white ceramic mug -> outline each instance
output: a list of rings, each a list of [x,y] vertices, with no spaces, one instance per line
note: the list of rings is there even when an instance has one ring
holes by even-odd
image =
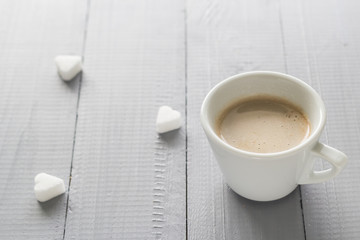
[[[275,72],[258,71],[245,73],[233,76],[217,84],[208,94],[203,102],[201,110],[201,122],[218,163],[228,185],[237,193],[249,199],[260,201],[267,201],[279,199],[290,193],[300,184],[319,183],[333,178],[340,172],[347,162],[347,155],[318,141],[326,121],[326,111],[323,101],[313,88],[295,77]],[[215,132],[215,125],[220,113],[232,103],[242,98],[263,94],[275,96],[286,99],[302,109],[311,123],[311,133],[309,137],[298,145],[288,150],[274,153],[257,153],[241,150],[230,145],[223,141]],[[314,171],[313,167],[316,156],[326,160],[333,166],[329,170]]]

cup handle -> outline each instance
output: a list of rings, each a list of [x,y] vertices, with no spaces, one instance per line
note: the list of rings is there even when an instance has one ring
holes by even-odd
[[[331,168],[325,170],[319,171],[313,171],[313,163],[311,166],[305,167],[304,171],[301,178],[299,179],[298,184],[307,184],[318,183],[326,181],[336,176],[343,169],[347,162],[348,158],[345,154],[340,151],[336,149],[326,145],[318,142],[312,150],[312,154],[317,157],[321,158],[328,161],[332,166]]]

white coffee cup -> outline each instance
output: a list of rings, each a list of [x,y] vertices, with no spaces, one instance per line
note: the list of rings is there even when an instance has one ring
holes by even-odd
[[[313,88],[297,78],[285,74],[274,72],[259,71],[240,74],[226,79],[215,86],[204,99],[201,109],[201,122],[211,147],[227,183],[236,193],[249,199],[260,201],[267,201],[279,199],[289,194],[300,184],[320,183],[335,177],[347,163],[347,156],[340,151],[318,142],[326,121],[326,111],[323,101]],[[222,111],[232,103],[246,97],[265,94],[280,97],[286,99],[302,109],[311,123],[311,133],[309,137],[298,145],[288,150],[272,153],[258,153],[245,151],[234,147],[223,141],[215,132],[217,118]],[[314,171],[313,166],[317,156],[331,163],[332,167],[326,170]]]

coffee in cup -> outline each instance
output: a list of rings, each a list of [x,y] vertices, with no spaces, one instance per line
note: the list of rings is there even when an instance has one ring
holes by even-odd
[[[258,95],[236,101],[225,108],[216,121],[216,131],[218,136],[227,143],[232,146],[246,151],[260,153],[267,153],[280,152],[296,146],[309,137],[311,130],[311,124],[303,111],[297,106],[282,98],[266,95]]]

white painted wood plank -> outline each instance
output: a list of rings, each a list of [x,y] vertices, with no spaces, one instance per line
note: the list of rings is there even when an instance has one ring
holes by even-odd
[[[66,184],[68,183],[72,153],[79,77],[70,83],[65,83],[58,77],[54,62],[54,57],[59,54],[81,54],[83,39],[86,5],[86,1],[76,1],[20,0],[18,1],[0,1],[0,132],[0,239],[62,239],[63,235],[66,203],[66,194],[44,203],[40,204],[36,199],[33,191],[35,175],[41,172],[52,174],[64,179]]]
[[[304,239],[304,235],[299,190],[297,189],[287,197],[275,202],[259,203],[242,198],[230,190],[223,182],[222,177],[200,125],[199,114],[201,103],[206,94],[214,85],[227,77],[241,72],[257,70],[269,70],[286,72],[286,65],[284,57],[280,6],[278,2],[272,1],[204,1],[188,1],[187,11],[188,45],[187,75],[188,137],[188,233],[189,239]]]
[[[359,208],[360,190],[360,164],[357,160],[360,153],[360,132],[359,127],[360,107],[360,85],[358,80],[360,73],[360,31],[358,23],[360,19],[358,12],[360,5],[359,1],[298,1],[290,6],[288,1],[282,1],[283,9],[285,45],[288,61],[289,72],[305,79],[322,95],[328,110],[327,126],[323,137],[323,141],[334,147],[341,149],[349,156],[349,163],[346,169],[335,179],[323,184],[307,185],[302,187],[307,239],[360,239],[360,212]],[[320,163],[316,167],[327,168]]]
[[[123,1],[100,0],[91,2],[85,54],[85,71],[81,90],[70,196],[65,239],[184,239],[186,230],[185,209],[186,196],[185,161],[185,127],[159,137],[155,130],[155,123],[158,107],[162,105],[169,105],[185,114],[185,79],[184,20],[183,1],[142,1],[127,0]]]

